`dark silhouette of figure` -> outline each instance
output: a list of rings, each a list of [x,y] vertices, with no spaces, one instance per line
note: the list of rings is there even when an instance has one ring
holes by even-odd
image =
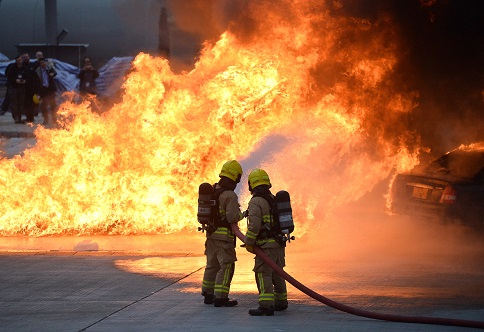
[[[56,88],[54,78],[57,74],[53,66],[49,66],[47,60],[42,57],[39,61],[39,66],[35,71],[37,80],[36,81],[36,92],[40,97],[41,101],[40,106],[43,118],[43,124],[46,125],[50,124],[55,125],[57,121],[57,107],[55,97],[56,99]]]
[[[84,61],[84,65],[80,71],[78,76],[80,81],[79,82],[79,89],[80,93],[84,96],[89,94],[92,95],[97,95],[97,91],[96,80],[99,76],[99,73],[96,68],[92,65],[91,58],[85,56]]]

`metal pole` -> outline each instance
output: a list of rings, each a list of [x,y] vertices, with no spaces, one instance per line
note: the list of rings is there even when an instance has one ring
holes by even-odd
[[[55,46],[55,57],[58,58],[57,29],[57,0],[44,0],[45,12],[45,24],[46,40],[47,44]]]

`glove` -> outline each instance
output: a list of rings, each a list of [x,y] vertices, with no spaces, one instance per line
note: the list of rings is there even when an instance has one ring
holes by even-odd
[[[254,246],[251,246],[244,243],[245,244],[240,245],[240,247],[246,248],[247,251],[251,253],[254,253]]]
[[[242,218],[247,218],[248,216],[249,211],[247,210],[245,210],[242,214]]]
[[[247,245],[245,246],[247,251],[253,254],[254,254],[254,246]]]

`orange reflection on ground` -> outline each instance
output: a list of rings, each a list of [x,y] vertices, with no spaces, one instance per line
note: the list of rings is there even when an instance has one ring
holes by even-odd
[[[186,292],[199,293],[201,290],[201,286],[206,260],[206,256],[190,257],[181,257],[158,257],[136,258],[124,259],[115,261],[115,266],[121,270],[128,272],[168,279],[181,279],[177,282],[182,286],[181,292]],[[236,263],[236,267],[231,286],[231,292],[244,293],[257,293],[257,289],[253,272],[252,273],[253,263],[252,255],[241,250],[237,254],[239,259]]]
[[[135,273],[165,278],[182,277],[194,272],[205,266],[205,256],[201,257],[151,257],[139,259],[133,259],[119,260],[115,261],[115,266],[120,269],[131,273]]]

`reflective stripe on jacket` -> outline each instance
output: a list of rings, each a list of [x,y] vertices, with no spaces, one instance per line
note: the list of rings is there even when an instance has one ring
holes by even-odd
[[[281,246],[276,240],[270,237],[264,239],[256,238],[263,229],[270,230],[271,220],[272,218],[271,213],[270,206],[266,199],[262,197],[252,197],[249,203],[249,212],[248,219],[249,221],[248,228],[245,239],[245,243],[251,246],[257,245],[262,248],[276,248]]]
[[[242,213],[241,213],[237,195],[234,191],[230,190],[226,190],[220,194],[219,201],[219,211],[222,221],[226,218],[229,223],[236,223],[242,219]],[[210,236],[207,232],[207,238],[221,240],[230,242],[234,241],[234,234],[230,227],[219,226]]]

